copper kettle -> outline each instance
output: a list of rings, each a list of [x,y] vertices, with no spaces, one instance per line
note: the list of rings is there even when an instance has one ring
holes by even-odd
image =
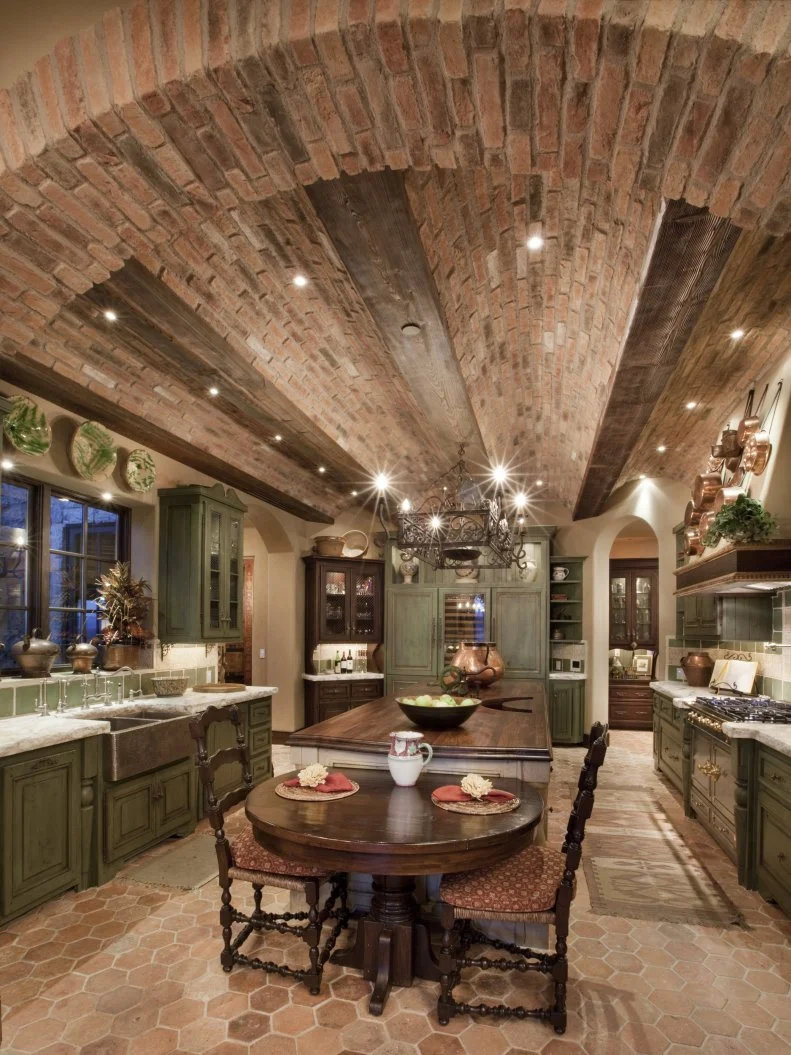
[[[503,677],[505,669],[504,661],[494,642],[463,642],[461,647],[450,660],[453,666],[463,670],[469,684],[488,686]]]

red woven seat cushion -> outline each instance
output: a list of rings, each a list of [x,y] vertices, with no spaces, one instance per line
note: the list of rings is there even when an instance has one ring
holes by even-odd
[[[565,869],[565,855],[546,846],[530,846],[499,864],[467,872],[444,875],[440,891],[442,900],[455,907],[490,913],[534,913],[550,911],[555,905],[557,890]]]
[[[257,872],[265,872],[281,875],[315,877],[327,874],[320,869],[300,864],[283,858],[261,847],[256,841],[252,827],[249,822],[240,833],[231,841],[231,852],[234,864],[237,868]]]

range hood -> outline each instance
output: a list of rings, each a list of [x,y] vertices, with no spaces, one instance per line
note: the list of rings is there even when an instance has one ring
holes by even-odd
[[[773,592],[791,585],[791,539],[775,539],[767,543],[747,545],[733,545],[716,551],[676,570],[676,596],[686,596],[698,594],[735,595],[758,595]]]

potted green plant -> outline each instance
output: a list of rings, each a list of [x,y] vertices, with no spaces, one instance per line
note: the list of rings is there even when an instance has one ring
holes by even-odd
[[[767,512],[759,501],[744,495],[739,495],[733,503],[724,505],[717,514],[710,528],[702,540],[705,547],[716,546],[722,539],[741,544],[763,542],[770,538],[776,527],[775,519]]]
[[[148,615],[152,601],[149,584],[145,579],[132,577],[129,563],[119,561],[96,580],[97,595],[97,610],[104,624],[101,633],[104,643],[104,669],[116,670],[123,666],[139,667],[141,648],[148,635],[143,625]]]

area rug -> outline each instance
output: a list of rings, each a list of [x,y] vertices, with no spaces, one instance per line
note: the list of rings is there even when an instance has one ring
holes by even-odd
[[[148,856],[137,864],[133,864],[124,871],[121,877],[124,881],[194,891],[219,875],[214,836],[202,834],[172,842],[155,855]]]
[[[597,791],[593,815],[586,828],[583,861],[592,911],[604,915],[651,921],[722,927],[740,925],[743,921],[739,911],[684,842],[664,807],[655,794],[637,788]]]

